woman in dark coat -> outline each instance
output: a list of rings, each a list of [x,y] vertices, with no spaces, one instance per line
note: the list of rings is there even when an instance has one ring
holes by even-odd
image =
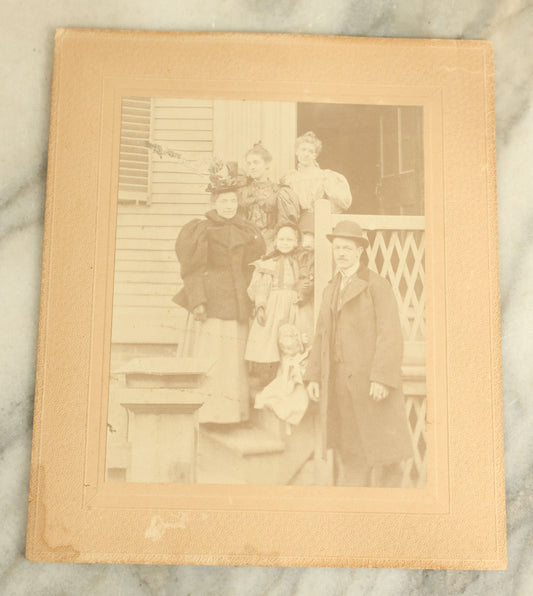
[[[249,389],[244,354],[252,305],[247,293],[252,271],[250,264],[265,253],[265,244],[262,236],[256,228],[237,214],[238,200],[236,192],[241,182],[236,173],[236,164],[228,164],[228,170],[211,177],[210,191],[214,209],[207,212],[204,219],[195,219],[184,226],[176,241],[176,253],[180,263],[183,288],[175,298],[175,302],[189,311],[183,339],[179,347],[179,356],[192,356],[212,360],[214,364],[207,377],[204,387],[207,398],[199,412],[200,422],[233,423],[248,419],[249,409]]]

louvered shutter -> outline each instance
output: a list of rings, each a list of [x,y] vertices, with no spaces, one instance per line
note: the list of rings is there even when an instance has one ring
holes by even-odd
[[[176,307],[171,299],[181,288],[178,263],[174,248],[175,241],[183,225],[195,218],[200,217],[211,207],[206,189],[209,180],[207,174],[196,173],[177,159],[166,154],[161,155],[145,146],[144,141],[150,133],[150,142],[168,150],[176,151],[186,160],[194,163],[211,158],[213,149],[213,112],[211,100],[164,98],[141,99],[129,97],[123,101],[123,130],[121,136],[121,183],[125,177],[124,186],[131,187],[130,179],[137,178],[137,188],[142,181],[142,172],[149,172],[145,179],[148,186],[143,196],[149,195],[149,205],[142,201],[142,190],[123,189],[126,199],[118,204],[117,217],[113,326],[112,341],[118,344],[146,344],[157,345],[177,343],[179,329],[185,311]],[[130,176],[131,170],[135,170],[136,176]],[[140,164],[132,169],[131,164]],[[145,124],[152,122],[148,129]]]
[[[124,98],[122,103],[120,153],[118,199],[120,203],[150,203],[150,158],[147,143],[150,139],[151,123],[151,98]]]

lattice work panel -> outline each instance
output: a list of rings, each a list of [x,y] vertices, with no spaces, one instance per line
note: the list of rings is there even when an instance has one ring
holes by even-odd
[[[406,396],[405,404],[413,448],[414,456],[410,459],[403,462],[403,472],[402,487],[415,488],[424,487],[426,483],[426,459],[427,451],[425,418],[426,419],[426,396]]]
[[[404,339],[411,341],[420,341],[425,339],[425,311],[424,230],[368,230],[367,234],[370,244],[368,249],[369,267],[373,269],[389,280],[393,288],[399,307]]]
[[[425,341],[425,264],[424,230],[377,230],[366,232],[370,242],[368,250],[369,266],[390,281],[398,304],[404,339],[408,341]],[[413,449],[413,457],[403,463],[403,471],[402,486],[407,487],[423,487],[426,483],[426,395],[406,395],[405,403],[406,411]]]

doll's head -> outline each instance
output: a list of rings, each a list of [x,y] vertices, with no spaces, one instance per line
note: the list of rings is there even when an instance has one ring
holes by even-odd
[[[310,250],[310,251],[314,250],[314,245],[315,239],[314,234],[310,233],[303,233],[302,236],[301,245],[303,249]]]
[[[298,245],[300,238],[300,234],[298,229],[296,226],[286,222],[278,227],[275,238],[275,246],[278,251],[283,254],[287,254],[293,251]]]
[[[261,180],[265,178],[269,169],[272,158],[271,154],[262,144],[260,140],[259,142],[255,143],[252,148],[248,150],[245,156],[246,168],[247,173],[253,180]]]
[[[299,331],[295,325],[286,323],[280,325],[278,332],[278,344],[281,354],[285,356],[293,356],[302,352],[303,351],[303,347]]]
[[[314,212],[305,212],[301,217],[298,226],[301,236],[301,244],[302,248],[309,250],[314,250],[314,242],[315,238],[314,229]]]

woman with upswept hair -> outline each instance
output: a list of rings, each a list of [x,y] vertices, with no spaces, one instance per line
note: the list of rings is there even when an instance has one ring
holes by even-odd
[[[255,225],[261,231],[269,251],[273,246],[276,229],[283,223],[297,223],[300,212],[298,198],[292,190],[286,185],[275,183],[269,178],[269,170],[273,155],[258,141],[246,153],[245,157],[246,171],[248,176],[246,186],[240,189],[239,194],[240,211],[246,219]]]
[[[328,199],[331,203],[331,213],[341,213],[347,210],[352,202],[352,197],[348,182],[342,174],[326,169],[321,169],[317,161],[318,156],[322,148],[322,141],[310,130],[296,139],[295,152],[297,164],[296,169],[290,171],[281,179],[281,183],[291,188],[298,197],[301,213],[314,212],[314,203],[319,199]]]

